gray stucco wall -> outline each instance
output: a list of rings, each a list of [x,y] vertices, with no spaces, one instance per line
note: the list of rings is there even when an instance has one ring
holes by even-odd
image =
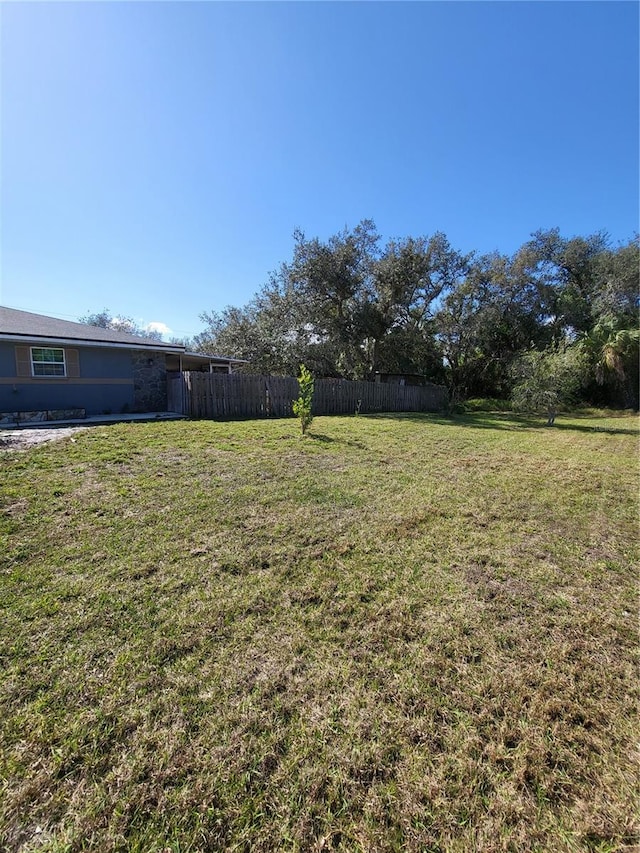
[[[0,341],[0,412],[84,408],[88,415],[142,411],[162,411],[166,409],[165,357],[162,353],[100,347],[72,347],[78,350],[80,373],[79,378],[18,378],[16,368],[15,344]]]

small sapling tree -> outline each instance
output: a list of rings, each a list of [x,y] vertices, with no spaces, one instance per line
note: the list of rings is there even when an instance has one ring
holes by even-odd
[[[303,436],[313,421],[312,411],[312,402],[314,387],[314,382],[312,374],[304,365],[300,365],[300,374],[298,378],[299,388],[299,396],[297,400],[293,401],[293,412],[299,418]]]

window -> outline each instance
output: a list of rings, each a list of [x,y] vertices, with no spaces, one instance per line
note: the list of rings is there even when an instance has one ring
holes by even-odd
[[[63,348],[53,348],[31,347],[32,376],[55,376],[66,377],[65,353]]]
[[[35,380],[42,379],[66,380],[80,377],[80,365],[79,350],[75,348],[45,347],[19,345],[15,347],[16,371],[16,377]]]

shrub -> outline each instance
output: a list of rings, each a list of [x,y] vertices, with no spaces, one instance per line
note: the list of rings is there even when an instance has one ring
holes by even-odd
[[[560,405],[570,405],[575,402],[576,394],[583,382],[584,372],[583,362],[579,348],[555,344],[542,351],[530,350],[517,359],[512,368],[512,373],[515,383],[512,394],[512,402],[515,410],[532,412],[545,411],[548,419],[548,425],[552,425]]]

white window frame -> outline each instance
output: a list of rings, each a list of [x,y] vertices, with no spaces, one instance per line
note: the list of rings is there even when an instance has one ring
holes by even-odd
[[[33,378],[67,378],[67,368],[65,352],[64,348],[60,347],[37,347],[31,346],[30,351],[31,370]],[[62,356],[61,360],[51,361],[35,360],[35,351],[47,351],[60,352]],[[47,365],[58,367],[62,364],[62,373],[58,372],[36,372],[36,365],[47,367]]]

